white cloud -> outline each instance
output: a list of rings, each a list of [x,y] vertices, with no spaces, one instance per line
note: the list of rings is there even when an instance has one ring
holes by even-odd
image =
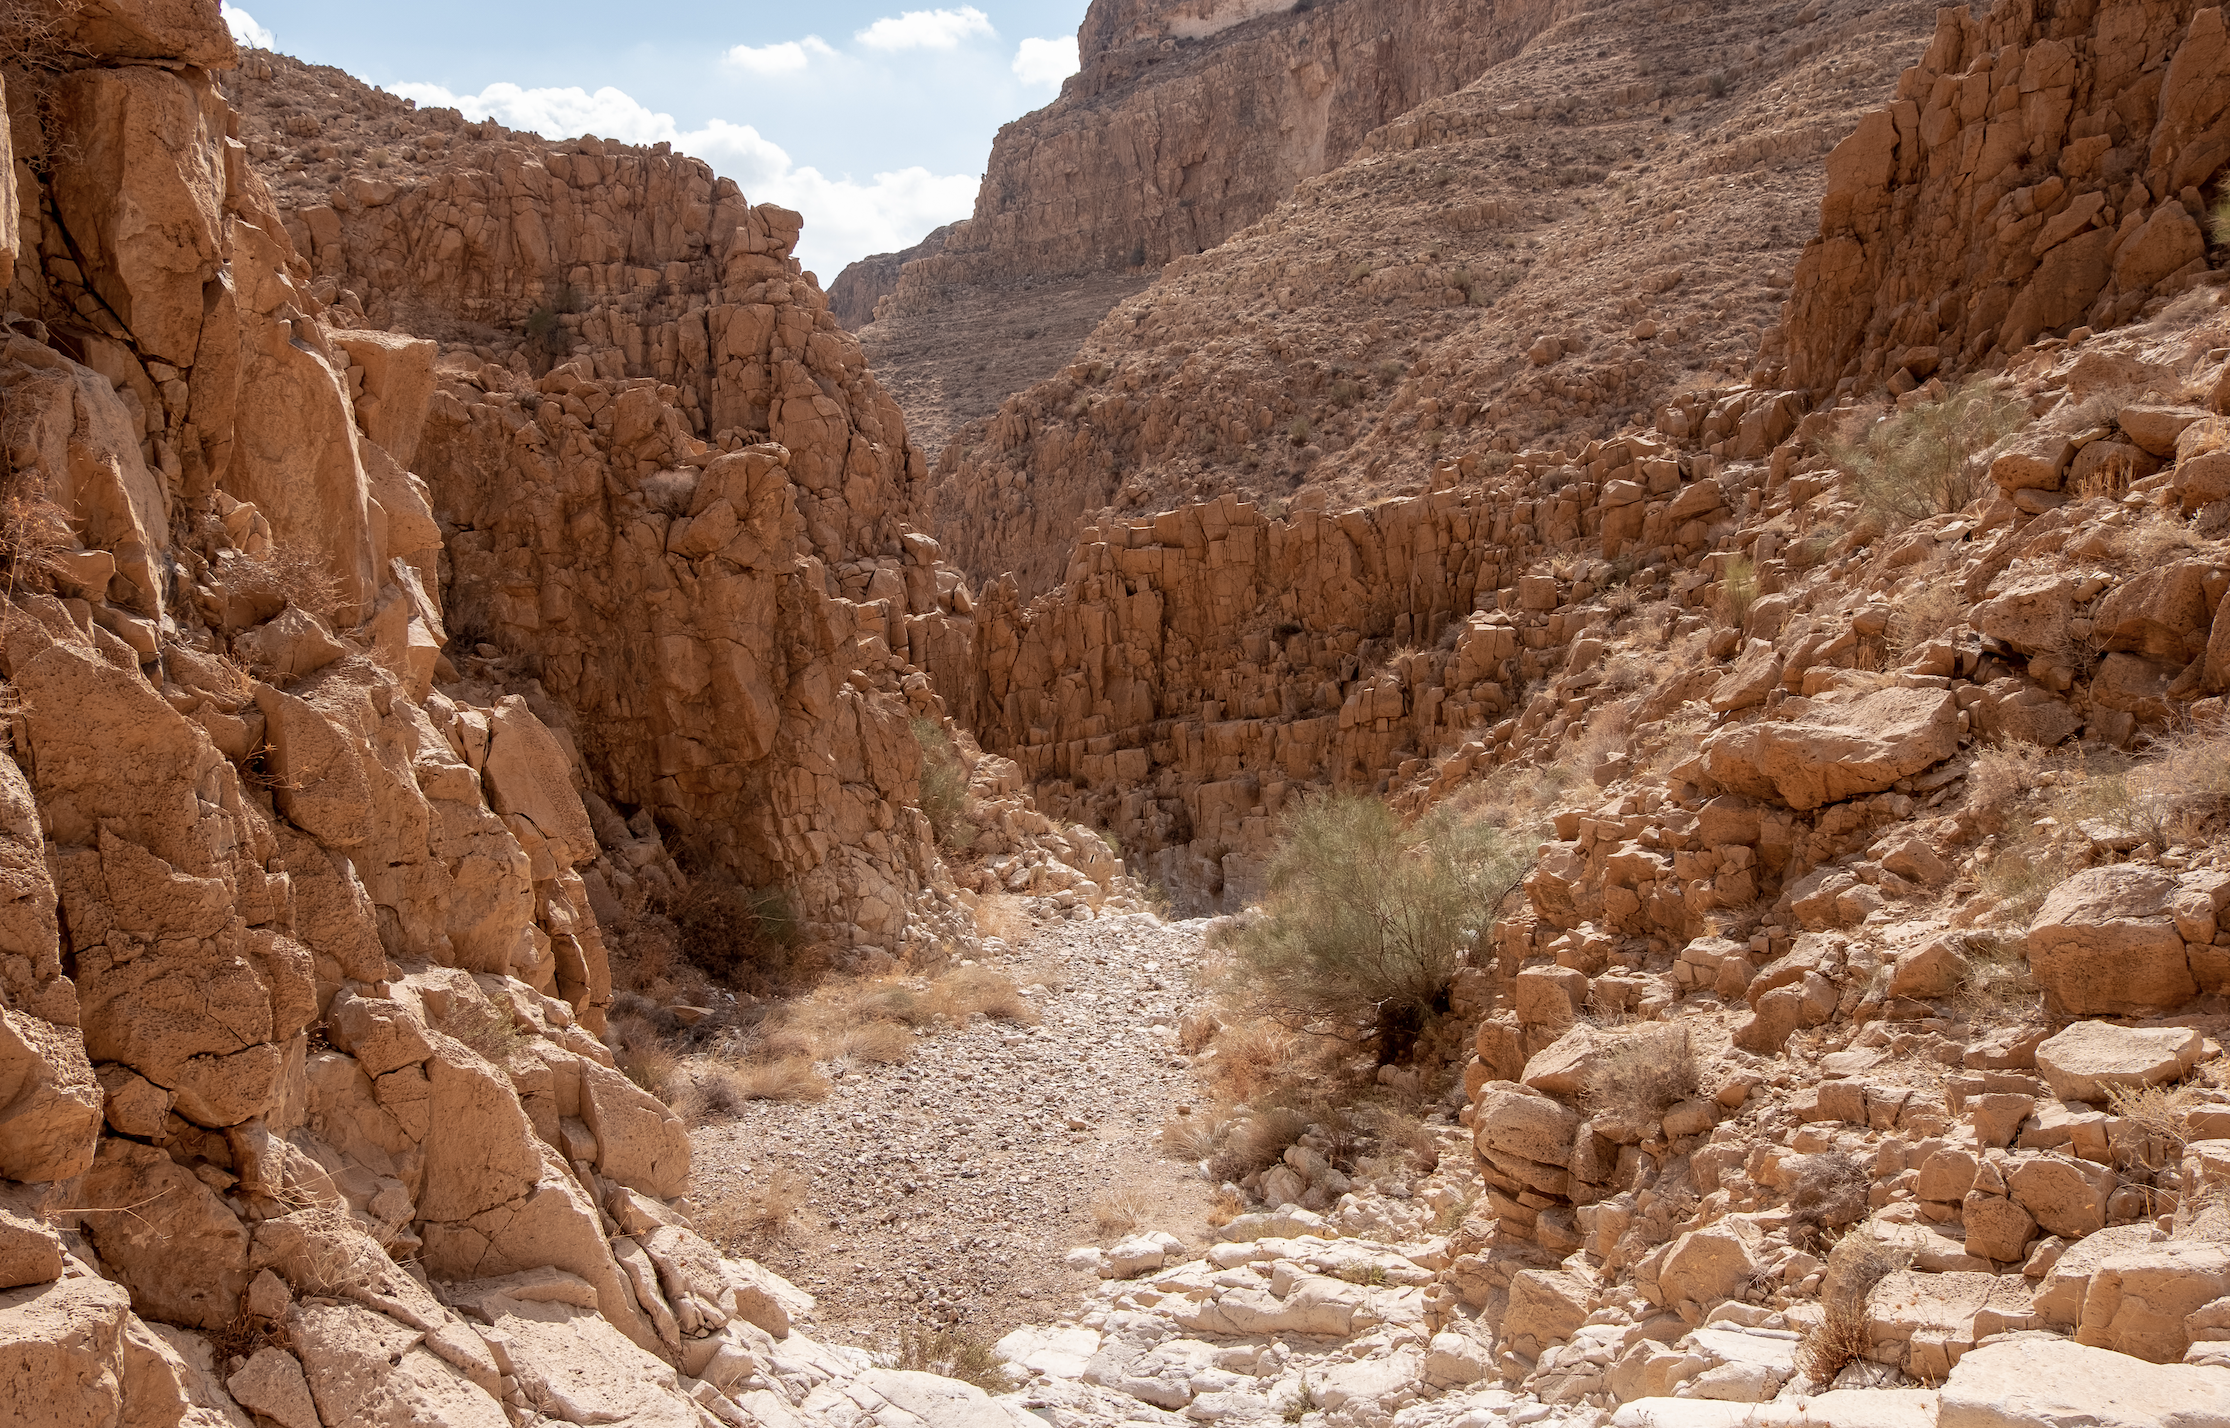
[[[1036,86],[1057,86],[1080,68],[1078,44],[1074,36],[1055,39],[1027,38],[1022,40],[1012,63],[1012,71],[1024,84]]]
[[[648,109],[623,91],[608,86],[591,93],[577,87],[532,89],[498,82],[475,94],[458,95],[433,84],[397,84],[390,91],[425,105],[457,108],[472,120],[490,119],[557,139],[590,133],[632,144],[670,142],[676,150],[705,160],[721,175],[734,179],[752,202],[773,202],[803,213],[807,221],[796,255],[827,284],[846,263],[868,254],[905,248],[934,227],[970,214],[979,182],[970,175],[936,175],[919,166],[875,174],[869,183],[824,175],[812,166],[798,167],[784,150],[750,127],[715,118],[699,129],[682,131],[671,115]]]
[[[855,35],[855,39],[871,48],[894,51],[918,48],[952,50],[964,39],[979,36],[991,39],[996,33],[987,15],[973,6],[963,6],[959,8],[904,12],[901,16],[881,18]]]
[[[267,50],[276,50],[276,40],[271,30],[257,22],[251,14],[228,3],[220,3],[220,14],[236,41],[241,45]]]
[[[833,57],[836,52],[817,36],[809,35],[802,40],[776,43],[757,47],[737,44],[722,56],[726,63],[762,76],[796,73],[805,69],[813,59]]]

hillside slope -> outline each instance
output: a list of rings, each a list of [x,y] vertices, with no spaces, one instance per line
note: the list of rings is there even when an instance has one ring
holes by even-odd
[[[976,579],[1013,572],[1030,594],[1059,579],[1063,542],[1081,516],[1148,512],[1221,494],[1272,503],[1314,486],[1334,509],[1421,487],[1434,464],[1470,454],[1493,462],[1527,447],[1615,431],[1682,392],[1746,371],[1774,320],[1824,192],[1820,158],[1894,89],[1899,68],[1917,58],[1931,31],[1933,9],[1918,3],[1840,11],[1796,2],[1725,8],[1623,0],[1609,6],[1567,6],[1518,53],[1457,94],[1430,101],[1370,136],[1362,152],[1211,252],[1171,264],[1152,288],[1113,311],[1064,372],[1015,397],[947,445],[938,461],[929,526]]]

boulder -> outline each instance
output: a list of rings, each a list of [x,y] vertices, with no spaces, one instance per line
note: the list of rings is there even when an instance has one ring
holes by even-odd
[[[1884,688],[1845,703],[1816,702],[1804,715],[1786,722],[1765,722],[1719,732],[1706,741],[1703,751],[1706,773],[1728,789],[1755,797],[1774,796],[1800,810],[1888,789],[1900,779],[1922,772],[1958,751],[1958,707],[1949,690]]]
[[[1502,1326],[1502,1335],[1509,1340],[1530,1339],[1543,1348],[1564,1341],[1579,1329],[1587,1316],[1591,1295],[1590,1287],[1575,1275],[1555,1270],[1525,1270],[1511,1276],[1508,1307]]]
[[[2093,1020],[2073,1024],[2037,1046],[2037,1069],[2061,1100],[2104,1104],[2112,1088],[2134,1089],[2183,1079],[2200,1060],[2206,1040],[2197,1030],[2177,1027],[2129,1028]]]
[[[124,1391],[123,1343],[130,1314],[128,1294],[121,1286],[104,1280],[80,1277],[37,1287],[0,1291],[0,1423],[35,1428],[116,1428],[121,1419]]]
[[[2066,648],[2070,642],[2069,623],[2074,616],[2077,579],[2060,569],[2017,562],[1991,584],[1988,597],[1969,610],[1968,619],[1974,629],[2025,654],[2052,653]]]
[[[1991,461],[1990,476],[2000,490],[2008,493],[2029,489],[2055,491],[2059,489],[2065,472],[2075,452],[2072,440],[2065,434],[2039,429],[2033,429],[2015,438]]]
[[[1675,1307],[1688,1303],[1705,1310],[1727,1299],[1740,1297],[1759,1271],[1761,1246],[1757,1229],[1745,1220],[1729,1219],[1688,1232],[1675,1241],[1657,1274],[1662,1303]]]
[[[2186,1319],[2207,1303],[2230,1293],[2230,1244],[2172,1241],[2106,1257],[2091,1278],[2075,1334],[2078,1342],[2160,1363],[2180,1361],[2192,1343]]]
[[[1579,1114],[1544,1095],[1511,1083],[1491,1083],[1483,1088],[1474,1105],[1474,1138],[1482,1151],[1492,1150],[1541,1164],[1560,1166],[1569,1161],[1580,1120]]]
[[[2136,1015],[2178,1006],[2199,993],[2170,907],[2178,886],[2171,876],[2150,868],[2114,865],[2080,871],[2050,892],[2027,933],[2027,958],[2053,1009],[2072,1015]]]
[[[2035,1300],[2036,1310],[2047,1324],[2071,1330],[2079,1323],[2091,1280],[2105,1260],[2120,1254],[2142,1250],[2160,1237],[2150,1223],[2110,1227],[2070,1244],[2051,1265],[2038,1284]]]
[[[2041,1336],[2024,1336],[1968,1351],[1951,1371],[1940,1392],[1937,1428],[2214,1428],[2230,1428],[2230,1370],[2155,1364],[2098,1348]]]
[[[2071,1239],[2093,1234],[2106,1227],[2108,1201],[2120,1182],[2110,1167],[2048,1154],[2022,1158],[2005,1176],[2009,1197],[2023,1207],[2047,1232]]]

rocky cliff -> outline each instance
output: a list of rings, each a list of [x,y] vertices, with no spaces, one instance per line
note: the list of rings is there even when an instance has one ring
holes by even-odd
[[[777,1414],[815,1388],[882,1371],[791,1332],[811,1297],[699,1237],[687,1217],[690,1147],[679,1118],[621,1071],[601,1036],[613,991],[601,917],[675,903],[688,885],[664,837],[760,884],[793,884],[807,919],[847,930],[855,959],[973,941],[919,812],[916,714],[935,714],[926,678],[895,654],[942,593],[930,543],[899,544],[908,466],[903,430],[786,251],[797,222],[654,155],[619,173],[669,210],[634,248],[585,206],[545,250],[504,237],[502,263],[415,260],[475,226],[284,214],[250,158],[215,76],[238,58],[216,5],[89,5],[10,15],[4,244],[7,611],[0,635],[11,756],[0,761],[9,888],[0,993],[0,1421],[29,1424],[507,1425],[544,1419],[738,1425],[754,1392]],[[463,331],[519,296],[510,261],[675,252],[700,263],[699,301],[652,332],[711,331],[686,372],[628,342],[625,271],[583,272],[585,350],[538,385],[463,348],[373,327],[332,277],[360,232],[395,239],[365,289]],[[1009,813],[1006,834],[1052,831]]]
[[[1057,373],[1097,321],[1170,259],[1211,249],[1285,199],[1297,182],[1342,163],[1372,130],[1428,98],[1450,92],[1523,47],[1552,17],[1549,0],[1342,0],[1337,5],[1185,2],[1091,6],[1080,31],[1081,69],[1053,104],[1001,129],[971,218],[955,226],[933,252],[903,263],[885,286],[889,258],[868,259],[831,291],[878,293],[863,339],[933,459],[964,424],[988,417],[1003,399]]]
[[[1900,79],[1895,103],[1873,114],[1829,157],[1820,231],[1799,266],[1788,317],[1789,380],[1819,394],[1882,382],[1909,388],[1937,369],[1964,370],[2002,362],[2042,334],[2124,323],[2156,295],[2186,287],[2208,268],[2207,185],[2230,155],[2221,127],[2230,103],[2230,42],[2219,9],[2187,2],[2119,6],[2073,5],[2036,13],[2000,7],[1985,17],[1945,10],[1924,58]]]
[[[1900,64],[1918,57],[1930,34],[1931,7],[1900,4],[1841,15],[1795,2],[1733,9],[1644,3],[1561,9],[1462,92],[1429,101],[1370,135],[1358,153],[1210,252],[1171,263],[1149,290],[1115,308],[1067,366],[949,441],[938,459],[930,521],[956,562],[982,580],[1012,571],[1030,594],[1056,583],[1073,523],[1106,512],[1132,516],[1225,493],[1266,504],[1321,486],[1332,508],[1423,490],[1436,463],[1473,453],[1498,462],[1525,448],[1609,435],[1681,395],[1748,372],[1818,216],[1821,156],[1894,91]]]

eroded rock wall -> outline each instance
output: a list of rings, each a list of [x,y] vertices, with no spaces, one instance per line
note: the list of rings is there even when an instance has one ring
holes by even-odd
[[[1964,369],[2009,357],[2041,334],[2125,323],[2154,296],[2178,292],[2208,266],[2206,223],[2230,149],[2222,124],[2230,105],[2230,39],[2219,7],[2156,0],[2148,4],[1997,5],[1985,16],[1944,9],[1925,57],[1901,78],[1895,101],[1867,118],[1830,156],[1820,232],[1800,263],[1786,318],[1789,384],[1822,393],[1885,381],[1907,390],[1937,368]]]

